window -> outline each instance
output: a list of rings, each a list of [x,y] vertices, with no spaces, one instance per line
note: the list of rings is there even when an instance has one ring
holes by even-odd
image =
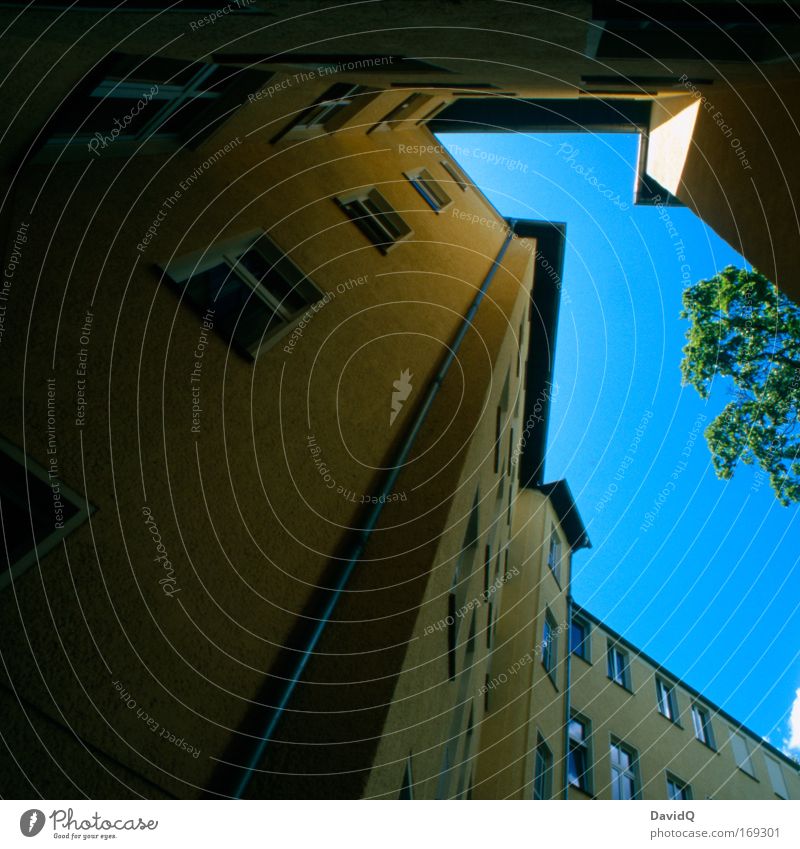
[[[491,650],[493,643],[494,622],[493,605],[491,601],[488,606],[487,618],[486,641],[486,648]]]
[[[677,700],[674,686],[668,683],[660,677],[655,677],[656,687],[657,703],[659,712],[668,719],[677,724],[678,720],[678,711]]]
[[[106,154],[130,154],[143,142],[152,138],[197,144],[214,130],[240,102],[245,93],[259,88],[271,75],[200,62],[188,62],[160,57],[140,57],[117,54],[96,74],[88,78],[54,115],[47,128],[46,147],[63,149],[65,145],[85,145],[88,153],[98,156]]]
[[[451,203],[451,199],[433,177],[427,169],[422,168],[412,172],[406,172],[405,176],[412,184],[417,191],[434,211],[439,212]]]
[[[409,96],[398,105],[388,112],[380,122],[371,128],[369,132],[390,130],[402,125],[408,118],[424,104],[432,100],[431,96],[418,93],[414,93]]]
[[[585,620],[578,616],[573,615],[570,630],[570,649],[572,653],[588,662],[590,661],[590,646],[589,625]]]
[[[630,672],[628,654],[618,646],[609,642],[608,649],[608,677],[621,686],[629,690],[631,689],[630,678]]]
[[[671,800],[689,800],[693,799],[690,785],[667,772],[667,798]]]
[[[546,610],[544,619],[541,650],[542,660],[545,669],[555,684],[555,669],[557,661],[557,645],[556,624],[549,610]]]
[[[502,420],[503,412],[503,407],[498,405],[496,413],[496,432],[494,448],[494,469],[495,473],[499,472],[500,465],[501,445]]]
[[[557,531],[554,525],[552,525],[550,534],[548,558],[548,565],[556,580],[560,585],[561,549],[561,541]]]
[[[456,166],[443,159],[440,163],[443,168],[461,190],[465,192],[468,188],[468,183],[464,177],[459,172]]]
[[[337,83],[332,86],[311,106],[303,112],[292,126],[291,130],[300,129],[324,128],[333,118],[358,102],[357,97],[372,90],[362,86],[343,83]]]
[[[491,549],[491,545],[487,544],[485,547],[484,562],[484,600],[488,601],[490,597],[490,584],[491,562],[492,556]]]
[[[323,297],[322,293],[279,248],[265,234],[261,233],[223,243],[211,250],[182,259],[170,264],[165,270],[173,283],[178,284],[182,295],[200,312],[211,316],[214,328],[243,354],[255,358],[268,347],[267,340],[272,340],[308,307]]]
[[[774,793],[782,799],[788,799],[789,796],[781,764],[775,759],[768,755],[764,755],[768,772]]]
[[[91,510],[85,500],[62,483],[58,476],[58,466],[51,463],[57,455],[50,455],[51,467],[46,470],[9,442],[0,437],[0,578],[0,589],[4,588],[55,547],[59,541],[84,522]]]
[[[637,757],[636,752],[618,741],[612,740],[610,751],[611,757],[611,771],[612,799],[619,800],[629,800],[636,799],[638,794]]]
[[[552,753],[540,735],[539,734],[535,754],[533,798],[536,800],[543,800],[550,799],[552,794],[552,780],[553,758]]]
[[[700,741],[712,749],[716,748],[710,716],[708,711],[700,706],[696,704],[692,706],[692,717],[695,736]]]
[[[590,791],[590,762],[589,739],[589,722],[573,712],[568,728],[569,746],[567,768],[567,779],[570,785],[589,795]]]
[[[397,242],[412,233],[411,229],[377,189],[373,187],[348,196],[339,197],[337,201],[341,207],[351,218],[370,241],[385,253]]]
[[[480,492],[476,489],[461,548],[455,567],[448,602],[448,656],[449,678],[454,681],[456,674],[456,656],[458,631],[465,604],[469,581],[473,573],[473,565],[478,548],[479,526],[479,512]],[[471,646],[474,651],[474,632],[471,636]],[[470,642],[468,638],[468,649],[470,649]]]
[[[752,759],[752,755],[747,738],[743,735],[731,729],[730,736],[731,747],[736,764],[741,770],[753,778],[755,778],[755,771]]]
[[[413,779],[411,755],[410,753],[406,762],[403,774],[400,793],[398,799],[401,800],[414,800],[413,789]]]

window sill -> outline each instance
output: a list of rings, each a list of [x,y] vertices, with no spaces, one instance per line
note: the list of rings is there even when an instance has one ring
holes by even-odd
[[[548,670],[546,666],[542,662],[542,668],[544,669],[547,678],[550,682],[556,691],[559,692],[559,688],[556,682],[555,674],[552,670]]]
[[[657,710],[658,715],[667,721],[672,725],[681,730],[683,730],[683,726],[678,720],[670,718],[661,712]]]
[[[578,658],[589,666],[593,666],[591,659],[577,653],[573,651],[571,653],[572,657]]]

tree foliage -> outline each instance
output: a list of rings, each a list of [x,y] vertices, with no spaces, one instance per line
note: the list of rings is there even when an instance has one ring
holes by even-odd
[[[684,291],[681,317],[690,321],[681,369],[684,384],[691,384],[703,398],[707,398],[714,378],[729,378],[733,385],[733,398],[704,431],[718,478],[732,478],[737,463],[756,464],[767,473],[776,496],[783,505],[800,500],[800,340],[800,308],[778,290],[776,286],[756,270],[748,271],[729,266],[709,280],[701,280]]]

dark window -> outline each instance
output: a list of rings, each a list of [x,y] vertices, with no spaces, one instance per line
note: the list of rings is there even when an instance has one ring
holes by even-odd
[[[608,650],[608,677],[619,685],[631,690],[630,674],[628,658],[628,654],[619,647],[609,643]]]
[[[200,313],[213,310],[213,327],[244,354],[254,358],[264,349],[264,342],[277,331],[322,297],[321,293],[290,259],[264,234],[238,243],[225,243],[216,250],[206,253],[201,261],[192,263],[191,258],[179,260],[167,267],[167,274]]]
[[[377,189],[372,188],[357,195],[337,198],[338,202],[343,209],[372,243],[385,252],[398,241],[411,233],[411,229]]]
[[[716,748],[712,725],[709,712],[705,709],[696,704],[692,706],[692,715],[694,731],[696,738],[713,750]]]
[[[589,661],[589,631],[588,624],[583,620],[577,617],[573,617],[570,630],[570,649],[572,653],[585,660]]]
[[[588,723],[574,715],[570,720],[568,729],[569,743],[567,770],[568,783],[586,793],[590,792],[589,772],[590,768]]]
[[[690,785],[667,772],[667,798],[671,800],[692,800],[692,794]]]
[[[81,523],[88,513],[85,502],[62,483],[57,475],[57,467],[52,467],[49,473],[5,440],[0,439],[0,516],[2,536],[0,564],[0,590],[54,547],[58,541]]]
[[[553,758],[552,753],[539,734],[536,750],[535,759],[533,799],[540,800],[550,799],[552,794],[552,780]]]

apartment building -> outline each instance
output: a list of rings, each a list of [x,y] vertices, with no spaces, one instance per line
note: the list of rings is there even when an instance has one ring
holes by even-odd
[[[428,102],[313,77],[297,82],[291,109],[275,95],[289,77],[257,77],[243,107],[227,114],[230,80],[218,66],[116,53],[86,85],[66,94],[18,172],[7,214],[20,227],[1,351],[8,386],[2,422],[3,506],[8,548],[2,579],[4,752],[1,783],[7,796],[395,796],[405,784],[426,795],[452,795],[473,780],[457,767],[482,716],[482,702],[466,711],[460,697],[486,676],[486,626],[476,615],[440,630],[431,627],[483,592],[483,551],[505,549],[518,486],[512,456],[540,381],[551,375],[564,229],[545,223],[503,220],[420,121]],[[532,440],[527,463],[541,473],[543,441]],[[185,107],[198,123],[178,121]]]
[[[516,504],[510,560],[513,579],[504,586],[503,609],[497,623],[495,648],[484,690],[488,710],[483,724],[475,790],[476,798],[559,799],[640,799],[661,800],[720,799],[800,799],[800,766],[572,600],[570,594],[571,555],[589,543],[567,483],[560,481],[525,490]]]

